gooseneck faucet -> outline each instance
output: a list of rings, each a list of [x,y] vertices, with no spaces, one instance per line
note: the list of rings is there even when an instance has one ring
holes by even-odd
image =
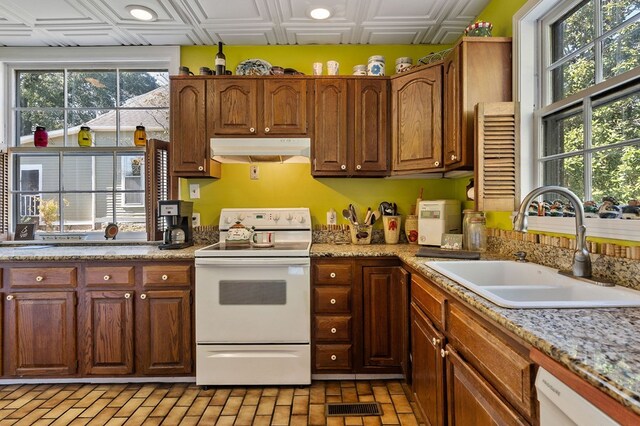
[[[513,229],[520,232],[527,232],[527,210],[532,200],[544,193],[553,192],[565,195],[571,202],[575,208],[576,230],[576,250],[574,254],[572,268],[572,274],[576,277],[589,278],[592,274],[591,260],[589,252],[586,245],[586,228],[584,224],[584,213],[582,201],[574,193],[565,187],[555,186],[543,186],[535,189],[525,196],[513,221]]]

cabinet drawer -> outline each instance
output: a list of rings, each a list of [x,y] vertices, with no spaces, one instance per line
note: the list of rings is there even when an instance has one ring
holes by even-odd
[[[347,344],[337,345],[321,345],[319,344],[315,346],[315,369],[351,369],[352,364],[351,355],[351,345]]]
[[[73,267],[56,267],[34,268],[24,268],[17,267],[9,269],[9,276],[8,280],[12,288],[35,287],[51,288],[72,287],[76,287],[77,283],[77,268]]]
[[[445,294],[423,278],[417,275],[412,275],[411,282],[411,293],[413,301],[420,307],[441,330],[444,330],[445,326],[445,310],[447,302]]]
[[[169,286],[173,287],[178,286],[191,286],[191,265],[151,265],[143,267],[142,278],[143,286]]]
[[[351,285],[353,277],[353,268],[352,263],[315,263],[313,269],[313,282],[316,284],[331,285]]]
[[[130,286],[135,284],[135,270],[133,266],[101,266],[99,267],[85,267],[85,280],[87,287],[107,286],[111,287],[116,286]]]
[[[325,288],[315,288],[314,295],[314,309],[316,313],[351,313],[351,288]]]
[[[351,316],[316,316],[314,321],[315,341],[351,341]]]
[[[533,390],[534,382],[534,365],[527,357],[525,348],[520,354],[516,349],[516,341],[508,342],[508,337],[495,328],[489,329],[475,319],[468,313],[455,305],[450,305],[448,322],[451,338],[459,345],[455,345],[464,359],[481,373],[505,398],[525,415],[530,418],[534,417],[536,404]]]

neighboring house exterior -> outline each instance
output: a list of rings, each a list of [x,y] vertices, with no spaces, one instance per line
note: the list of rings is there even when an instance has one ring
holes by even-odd
[[[49,155],[43,147],[43,155],[23,157],[20,162],[20,190],[35,191],[58,191],[58,178],[62,178],[63,191],[82,191],[63,194],[64,205],[65,231],[89,231],[102,229],[109,223],[115,221],[128,230],[145,230],[144,154],[132,153],[128,155],[118,154],[115,160],[120,164],[112,168],[114,157],[112,153],[97,153],[82,156],[64,155],[62,168],[58,156],[54,151]],[[131,109],[112,110],[82,124],[91,128],[94,147],[125,146],[133,146],[133,136],[136,126],[142,125],[146,128],[147,138],[168,140],[169,130],[169,109],[156,109],[169,103],[169,86],[165,85],[129,100],[123,107]],[[40,205],[44,200],[57,198],[57,194],[23,194],[19,201],[19,213],[23,220],[28,217],[40,220],[39,230],[45,230]],[[77,147],[77,136],[81,126],[69,127],[66,145],[63,130],[50,130],[48,147]],[[33,146],[33,135],[21,137],[20,146]],[[113,193],[114,185],[116,190],[140,190],[136,193]],[[116,130],[116,114],[120,114],[120,127]]]

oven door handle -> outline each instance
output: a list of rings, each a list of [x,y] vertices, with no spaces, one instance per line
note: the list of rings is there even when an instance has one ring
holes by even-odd
[[[256,266],[263,267],[302,266],[310,266],[310,258],[241,258],[195,258],[195,266],[237,267],[239,266],[246,267],[251,267]]]

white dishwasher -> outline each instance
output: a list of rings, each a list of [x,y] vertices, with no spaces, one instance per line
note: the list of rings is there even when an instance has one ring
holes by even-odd
[[[536,384],[537,394],[540,405],[540,426],[589,425],[596,425],[600,426],[615,425],[619,425],[604,413],[581,396],[543,368],[539,368],[536,379]]]

